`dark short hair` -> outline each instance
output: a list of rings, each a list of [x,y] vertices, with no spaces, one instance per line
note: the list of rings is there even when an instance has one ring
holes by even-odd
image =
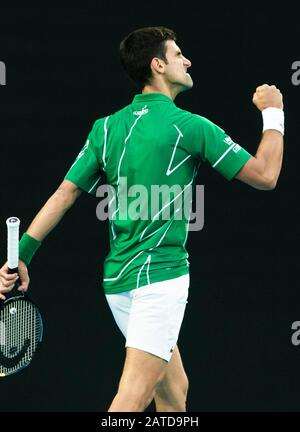
[[[152,75],[150,64],[153,58],[157,57],[163,60],[167,63],[166,54],[166,46],[165,42],[168,40],[172,40],[176,41],[177,37],[175,32],[168,28],[161,26],[154,27],[146,27],[138,29],[132,32],[123,39],[120,44],[120,59],[123,67],[129,76],[138,86],[142,88],[149,83]]]

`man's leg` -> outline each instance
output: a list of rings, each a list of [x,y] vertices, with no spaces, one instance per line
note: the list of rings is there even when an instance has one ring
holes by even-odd
[[[186,412],[186,401],[188,389],[188,379],[184,369],[179,350],[177,345],[176,345],[170,361],[167,366],[163,379],[158,383],[155,389],[154,396],[156,408],[156,411],[163,412]]]
[[[129,412],[143,412],[151,402],[154,396],[154,391],[156,386],[160,381],[162,379],[168,365],[168,362],[159,357],[136,348],[127,347],[125,362],[117,393],[108,410],[112,412],[122,411]]]

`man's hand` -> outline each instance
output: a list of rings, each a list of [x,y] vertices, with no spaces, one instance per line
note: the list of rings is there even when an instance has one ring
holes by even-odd
[[[19,259],[18,269],[19,275],[17,273],[11,274],[8,273],[8,265],[7,261],[0,270],[0,300],[5,300],[5,293],[9,292],[13,289],[16,282],[19,277],[20,280],[20,285],[17,290],[26,292],[28,288],[30,279],[29,280],[28,271],[26,265]]]
[[[264,84],[264,85],[257,87],[252,100],[253,102],[260,111],[264,110],[265,108],[272,107],[283,109],[283,98],[281,92],[277,89],[275,85],[268,86],[268,84]]]

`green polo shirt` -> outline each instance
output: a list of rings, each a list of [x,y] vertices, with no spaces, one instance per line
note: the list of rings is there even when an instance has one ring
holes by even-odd
[[[117,293],[134,289],[152,283],[178,277],[189,272],[188,253],[185,246],[187,238],[191,205],[196,175],[201,164],[207,161],[217,171],[228,180],[233,178],[251,156],[247,151],[237,144],[219,127],[207,119],[191,112],[178,108],[169,97],[161,93],[136,94],[131,104],[108,116],[96,120],[82,149],[65,177],[85,191],[95,196],[103,197],[101,179],[104,173],[109,190],[108,195],[110,251],[104,262],[103,286],[105,294]],[[103,208],[99,200],[99,211]]]

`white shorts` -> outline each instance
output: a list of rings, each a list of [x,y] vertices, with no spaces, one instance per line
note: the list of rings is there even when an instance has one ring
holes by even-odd
[[[186,274],[176,278],[150,284],[132,290],[114,294],[106,294],[105,296],[117,324],[126,339],[125,347],[131,347],[143,350],[160,357],[169,363],[175,346],[177,342],[187,302],[190,280],[189,272]]]

